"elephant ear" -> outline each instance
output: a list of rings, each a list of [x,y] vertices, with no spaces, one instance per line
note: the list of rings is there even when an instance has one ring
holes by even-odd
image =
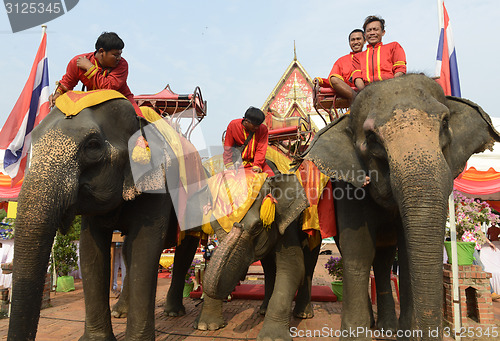
[[[362,172],[364,175],[364,167],[355,150],[354,140],[352,131],[349,126],[350,116],[346,115],[330,124],[318,132],[307,150],[301,156],[303,159],[312,161],[322,173],[334,179],[348,182],[357,187],[362,187],[364,178],[359,176]]]
[[[306,196],[306,193],[295,174],[280,174],[270,178],[268,182],[271,188],[271,192],[274,198],[278,200],[275,209],[275,223],[280,233],[283,234],[288,226],[309,206],[309,202]]]
[[[494,127],[489,116],[483,110],[480,106],[473,102],[465,99],[451,96],[447,96],[446,104],[450,112],[449,126],[451,130],[451,141],[447,148],[443,150],[444,155],[448,162],[451,171],[454,178],[460,174],[464,168],[467,161],[472,154],[481,152],[487,149],[492,149],[493,145],[495,141],[500,141],[500,136]]]

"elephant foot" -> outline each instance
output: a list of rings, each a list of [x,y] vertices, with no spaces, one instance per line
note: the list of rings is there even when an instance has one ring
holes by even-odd
[[[112,334],[109,335],[96,337],[97,336],[90,336],[86,333],[79,338],[79,341],[117,341],[116,337]]]
[[[125,301],[120,299],[116,304],[112,307],[111,316],[115,318],[126,318],[128,314],[128,305],[124,302]]]
[[[213,316],[207,317],[203,317],[200,315],[197,320],[194,321],[193,327],[198,330],[207,331],[207,330],[212,331],[220,329],[225,327],[227,325],[222,317]]]
[[[395,316],[378,316],[378,317],[376,325],[377,329],[382,330],[390,330],[394,333],[397,329],[397,320],[395,314],[393,315]]]
[[[308,319],[314,317],[314,311],[310,302],[308,302],[305,306],[305,307],[300,305],[296,303],[295,307],[293,311],[293,316],[299,318],[304,319]]]
[[[211,330],[209,331],[217,330],[226,326],[226,324],[222,315],[222,300],[213,299],[205,295],[203,304],[202,309],[199,316],[194,322],[193,328],[200,330]]]
[[[182,298],[180,301],[176,300],[168,299],[167,297],[167,300],[164,305],[164,309],[163,310],[166,315],[172,317],[184,316],[186,313],[185,307],[182,303]]]
[[[264,325],[258,335],[257,341],[291,341],[292,339],[289,328],[288,323],[279,322],[271,321],[264,321]]]

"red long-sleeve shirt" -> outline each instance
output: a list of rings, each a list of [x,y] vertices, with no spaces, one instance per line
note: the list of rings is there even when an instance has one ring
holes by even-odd
[[[329,74],[328,79],[329,79],[333,76],[338,78],[342,80],[350,86],[355,87],[354,83],[354,79],[352,77],[353,73],[355,70],[353,62],[354,52],[352,52],[349,54],[339,58],[334,64]]]
[[[352,76],[353,81],[358,78],[362,78],[365,83],[369,83],[382,80],[393,78],[397,72],[401,72],[406,73],[406,58],[404,50],[397,41],[386,44],[379,42],[374,46],[368,45],[366,50],[355,55],[353,61],[355,70]]]
[[[265,157],[268,144],[268,128],[263,124],[261,124],[245,148],[242,154],[242,160],[247,161],[250,166],[257,166],[264,170],[265,164]],[[242,146],[250,133],[243,127],[242,120],[244,119],[239,118],[231,121],[227,128],[225,137],[224,146],[223,161],[226,166],[231,165],[233,162],[232,158],[234,149],[232,147]]]
[[[118,91],[126,97],[134,106],[136,112],[142,116],[139,109],[127,84],[128,70],[128,62],[122,57],[115,68],[103,68],[95,57],[94,52],[87,53],[75,56],[68,64],[65,75],[62,78],[60,82],[67,90],[72,90],[77,85],[79,81],[83,83],[88,90],[105,89],[110,89]],[[77,66],[77,59],[80,57],[87,57],[94,66],[87,71],[82,69]]]

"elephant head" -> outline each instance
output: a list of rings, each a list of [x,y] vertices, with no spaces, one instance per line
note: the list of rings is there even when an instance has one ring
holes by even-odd
[[[84,109],[76,116],[66,117],[58,108],[54,108],[49,114],[33,131],[33,149],[30,169],[26,176],[20,193],[16,229],[13,278],[12,304],[8,338],[12,340],[35,340],[41,304],[42,293],[52,244],[57,229],[65,232],[76,214],[109,212],[117,208],[132,191],[133,183],[128,156],[128,138],[139,129],[135,111],[127,99],[114,99],[89,108]]]
[[[267,179],[261,189],[257,198],[241,222],[235,223],[230,232],[226,233],[216,221],[212,221],[212,227],[221,241],[219,245],[213,254],[205,274],[204,287],[204,292],[209,296],[216,299],[221,299],[228,296],[242,277],[246,274],[249,267],[255,260],[262,259],[265,255],[273,250],[278,239],[282,237],[288,227],[302,212],[309,204],[303,188],[295,175],[286,175],[280,174]],[[264,197],[271,193],[277,201],[275,208],[275,222],[268,228],[264,227],[260,215],[261,204]]]
[[[416,327],[420,330],[441,326],[442,314],[442,258],[445,222],[447,215],[447,201],[453,187],[453,180],[463,169],[468,158],[473,154],[491,147],[495,141],[500,141],[500,137],[492,125],[490,118],[478,105],[467,100],[446,96],[437,82],[423,75],[412,74],[372,84],[358,94],[351,108],[351,113],[330,124],[318,133],[303,157],[313,161],[323,173],[361,188],[365,173],[371,177],[371,183],[367,188],[371,198],[383,209],[399,212],[403,226],[403,236],[408,254],[412,301],[414,307]],[[425,252],[422,252],[422,245],[425,241]]]

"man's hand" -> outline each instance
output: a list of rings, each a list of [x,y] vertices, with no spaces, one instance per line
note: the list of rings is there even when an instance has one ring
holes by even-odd
[[[363,185],[363,187],[368,186],[366,185],[370,184],[370,177],[366,175],[365,174],[365,179]]]
[[[362,78],[356,78],[354,82],[354,83],[358,90],[362,90],[365,86],[364,82]]]
[[[489,245],[495,252],[499,250],[498,249],[491,241],[487,240],[487,241]]]
[[[252,169],[253,172],[257,173],[261,173],[262,171],[262,169],[261,168],[257,166],[253,166]]]
[[[85,57],[82,56],[77,59],[77,66],[82,69],[86,71],[90,69],[90,68],[94,66],[90,60]]]
[[[59,91],[58,93],[57,91],[56,93],[52,95],[52,93],[49,97],[50,108],[53,108],[55,106],[55,102],[56,100],[60,95]]]

